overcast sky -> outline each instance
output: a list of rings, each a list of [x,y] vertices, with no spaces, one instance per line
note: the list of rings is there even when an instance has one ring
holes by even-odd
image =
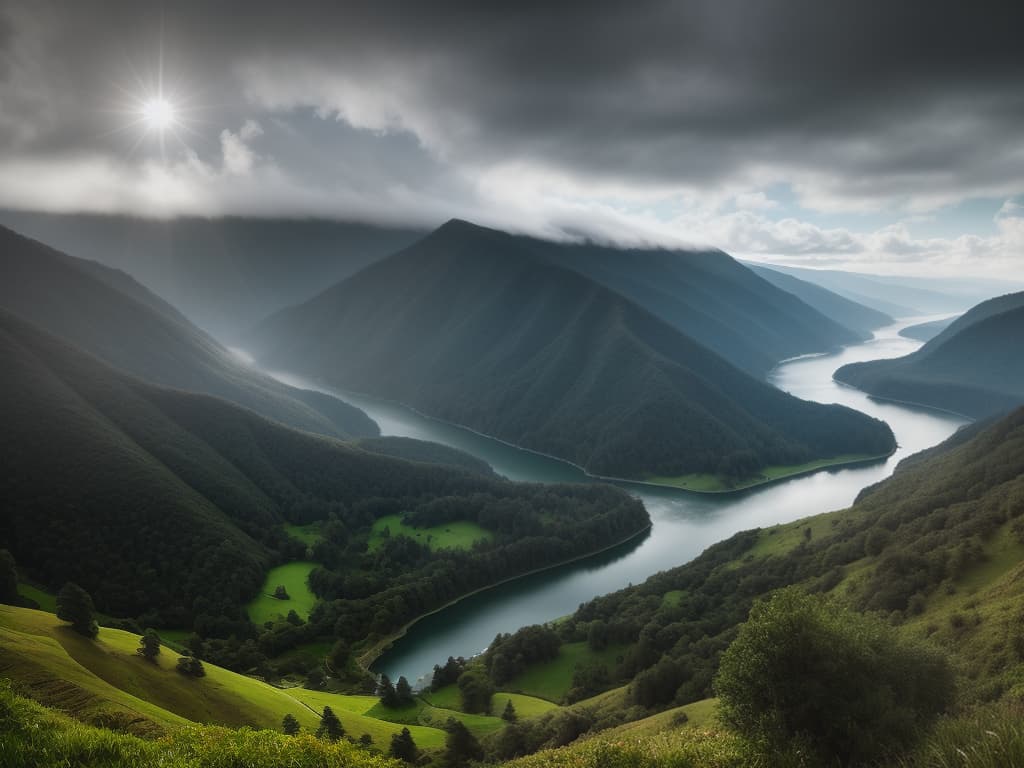
[[[895,272],[1024,277],[1024,3],[714,0],[695,2],[301,2],[196,2],[0,0],[0,206],[38,210],[123,212],[160,216],[195,214],[310,215],[432,225],[454,216],[505,228],[551,236],[718,246],[734,254],[785,263]],[[140,113],[161,92],[174,111],[172,124],[161,131]]]

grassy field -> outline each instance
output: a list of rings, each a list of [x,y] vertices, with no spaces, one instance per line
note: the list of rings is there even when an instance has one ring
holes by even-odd
[[[56,612],[55,595],[49,593],[37,588],[24,583],[18,583],[18,593],[24,597],[34,600],[39,606],[41,610],[52,613]]]
[[[734,491],[753,487],[776,480],[831,467],[840,467],[847,464],[863,462],[876,458],[885,458],[866,455],[846,455],[827,459],[823,459],[796,465],[764,467],[757,475],[745,480],[733,483],[718,475],[710,474],[691,474],[680,476],[651,476],[644,478],[646,482],[694,491],[712,493]]]
[[[593,662],[603,663],[614,668],[616,658],[625,651],[626,646],[621,645],[611,646],[600,652],[591,651],[585,642],[562,644],[558,657],[552,661],[532,666],[523,673],[507,683],[505,688],[552,702],[561,702],[571,687],[574,671],[578,665]]]
[[[463,520],[426,528],[416,528],[405,524],[401,515],[389,515],[379,518],[373,525],[368,547],[372,551],[380,547],[384,539],[383,533],[386,527],[392,536],[402,534],[434,550],[445,548],[460,549],[469,549],[476,540],[490,540],[494,534],[474,523]]]
[[[476,714],[468,714],[456,710],[434,706],[421,699],[417,699],[413,705],[400,708],[388,708],[377,702],[366,714],[372,717],[389,722],[411,725],[415,724],[442,727],[450,717],[460,721],[475,735],[480,738],[501,729],[506,724],[499,717]]]
[[[499,716],[504,709],[507,701],[511,700],[519,718],[533,717],[558,708],[558,705],[544,699],[522,694],[499,691],[493,695],[491,706],[493,715]],[[435,692],[425,692],[420,695],[425,701],[436,709],[450,710],[459,710],[461,706],[460,693],[457,686],[453,684],[445,687]]]
[[[39,611],[0,605],[0,675],[31,691],[34,698],[86,722],[129,722],[128,730],[143,735],[157,735],[169,729],[195,722],[236,727],[245,726],[279,730],[284,714],[293,714],[305,730],[316,730],[324,704],[331,706],[351,736],[371,735],[375,743],[387,750],[391,735],[399,730],[395,725],[364,714],[378,704],[373,696],[350,696],[300,689],[279,689],[258,680],[205,663],[206,676],[199,679],[184,677],[174,670],[179,655],[165,646],[154,664],[137,655],[138,635],[103,627],[95,641],[79,636],[52,615]],[[416,725],[409,727],[418,745],[426,749],[443,746],[445,734],[440,729]]]
[[[288,535],[310,546],[315,544],[322,540],[320,532],[320,526],[318,522],[305,525],[284,524],[284,529]]]
[[[308,575],[318,564],[310,562],[297,561],[271,569],[268,573],[259,596],[252,601],[247,608],[252,623],[261,624],[280,616],[285,616],[293,608],[302,619],[307,619],[317,598],[309,589],[307,582]],[[284,585],[289,595],[289,600],[278,600],[272,596],[277,585]]]

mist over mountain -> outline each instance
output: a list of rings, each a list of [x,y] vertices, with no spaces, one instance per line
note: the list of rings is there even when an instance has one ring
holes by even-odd
[[[803,402],[753,378],[627,298],[536,251],[531,240],[453,220],[409,248],[371,266],[302,305],[282,311],[254,329],[245,345],[266,366],[300,373],[338,387],[405,402],[430,415],[464,425],[512,443],[573,461],[594,473],[632,477],[707,472],[741,476],[768,464],[802,463],[813,457],[888,453],[894,442],[887,425],[846,408]]]
[[[836,371],[835,378],[877,396],[934,406],[975,417],[983,417],[1011,410],[1024,400],[1024,293],[1015,293],[995,298],[978,305],[957,319],[913,354],[901,358],[849,364]]]
[[[295,427],[338,437],[377,436],[378,426],[360,410],[326,394],[286,386],[242,363],[210,336],[193,325],[182,314],[126,274],[90,261],[74,258],[0,226],[0,269],[6,278],[0,282],[0,306],[91,353],[115,367],[156,384],[222,397]]]
[[[830,319],[858,333],[862,339],[870,338],[874,330],[894,322],[893,318],[886,313],[849,299],[812,282],[759,265],[748,263],[745,265],[756,274],[780,289],[792,294]]]
[[[233,217],[207,218],[186,217],[163,220],[110,215],[64,214],[0,210],[0,223],[61,250],[124,271],[184,312],[194,324],[226,341],[278,309],[303,301],[377,259],[403,248],[422,236],[424,231],[411,227],[381,227],[368,224],[317,219],[286,219]]]

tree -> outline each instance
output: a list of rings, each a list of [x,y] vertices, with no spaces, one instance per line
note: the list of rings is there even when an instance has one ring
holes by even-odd
[[[9,551],[5,549],[0,549],[0,603],[11,604],[15,605],[20,603],[20,599],[17,588],[18,586],[18,578],[15,560]]]
[[[825,597],[811,596],[792,586],[757,604],[722,658],[715,685],[723,721],[774,755],[796,747],[815,756],[815,764],[873,762],[910,742],[953,698],[953,676],[944,655],[924,645],[906,639],[876,617],[849,612]]]
[[[602,619],[597,619],[591,623],[588,631],[587,640],[588,646],[595,651],[602,651],[608,646],[609,640],[609,629],[607,624]]]
[[[57,617],[72,624],[72,629],[85,637],[95,638],[98,633],[98,625],[94,618],[94,607],[90,595],[78,585],[68,581],[58,593],[56,597]]]
[[[176,666],[176,670],[183,675],[198,678],[205,676],[205,669],[201,661],[194,657],[187,655],[183,655],[178,660]]]
[[[345,730],[342,724],[338,718],[334,713],[330,706],[324,706],[319,726],[316,735],[319,738],[326,738],[332,741],[338,741],[344,736]]]
[[[378,683],[377,695],[379,696],[381,704],[386,707],[395,708],[399,706],[399,700],[395,689],[388,676],[382,674]]]
[[[371,734],[367,733],[363,733],[359,738],[359,744],[364,747],[368,747],[372,746],[373,742],[373,738]]]
[[[339,638],[334,644],[325,659],[325,664],[328,670],[335,675],[338,676],[345,672],[349,666],[351,654],[350,646],[343,640]]]
[[[463,711],[470,713],[489,713],[491,708],[491,700],[494,690],[489,678],[481,671],[473,669],[468,669],[458,678],[458,686],[460,691]]]
[[[289,600],[290,597],[285,586],[283,585],[277,585],[274,590],[273,597],[279,600]]]
[[[401,732],[392,735],[390,749],[390,755],[395,758],[402,760],[408,763],[415,763],[419,756],[419,751],[408,728],[404,727]]]
[[[447,732],[446,741],[446,746],[442,759],[442,764],[448,768],[463,768],[472,760],[481,761],[484,757],[484,753],[480,744],[463,723],[450,717],[445,726]]]
[[[161,640],[155,629],[149,628],[145,632],[140,638],[140,646],[137,652],[151,662],[156,662],[156,657],[160,654]]]
[[[517,715],[511,699],[508,699],[505,707],[502,713],[501,718],[505,721],[511,723],[517,721]]]
[[[292,736],[297,735],[300,730],[300,725],[297,719],[291,714],[289,713],[284,715],[282,722],[282,730],[285,735]]]
[[[395,687],[396,698],[398,706],[403,707],[412,705],[414,702],[412,689],[408,681],[404,676],[400,676]]]
[[[320,690],[324,684],[324,674],[321,668],[318,666],[311,669],[307,672],[306,679],[304,687],[311,690]]]

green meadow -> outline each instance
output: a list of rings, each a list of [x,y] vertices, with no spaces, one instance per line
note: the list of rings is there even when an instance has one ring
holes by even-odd
[[[387,536],[404,535],[433,550],[448,548],[453,549],[470,549],[476,540],[492,540],[493,534],[475,523],[466,521],[456,521],[432,527],[418,528],[406,524],[400,514],[383,516],[376,520],[371,530],[369,549],[373,551],[380,547]]]
[[[306,561],[297,561],[273,568],[269,571],[259,594],[247,607],[250,619],[253,623],[260,624],[288,614],[293,608],[300,617],[307,619],[317,598],[310,590],[307,583],[307,576],[318,564]],[[281,600],[272,596],[277,585],[284,585],[290,599]]]

